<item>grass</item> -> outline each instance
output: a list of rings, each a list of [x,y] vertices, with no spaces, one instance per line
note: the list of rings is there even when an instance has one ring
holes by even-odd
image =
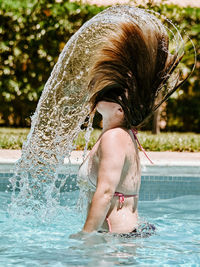
[[[0,149],[21,149],[22,147],[23,142],[25,141],[27,136],[29,132],[29,129],[27,128],[8,128],[0,127]]]
[[[192,152],[200,152],[200,134],[190,133],[191,132],[185,133],[171,132],[161,133],[157,135],[154,135],[149,132],[140,132],[138,135],[140,142],[145,149],[145,150],[150,151],[165,151]]]
[[[183,152],[181,151],[194,152],[200,152],[200,134],[190,133],[161,133],[158,135],[154,135],[149,132],[138,132],[138,138],[145,150],[150,151],[176,151]],[[0,149],[21,149],[23,143],[26,139],[28,132],[29,134],[29,129],[17,128],[6,128],[0,127]],[[85,146],[84,132],[80,132],[80,133],[76,141],[76,150],[83,150]],[[95,143],[99,136],[102,131],[95,129],[92,133],[89,141],[88,148],[91,149]]]

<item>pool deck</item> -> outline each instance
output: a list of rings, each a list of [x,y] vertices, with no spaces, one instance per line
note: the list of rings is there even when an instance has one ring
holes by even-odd
[[[107,6],[110,5],[114,5],[121,4],[125,5],[127,4],[136,6],[136,5],[140,4],[144,4],[149,1],[145,0],[135,0],[131,2],[130,0],[82,0],[82,3],[86,3],[99,5],[99,6],[103,5]],[[196,7],[200,7],[200,0],[154,0],[153,2],[157,4],[173,4],[185,7],[187,6]],[[71,0],[69,1],[73,2],[76,0]]]
[[[178,166],[200,166],[200,152],[192,152],[194,153],[186,152],[147,152],[148,157],[152,160],[155,165],[159,165]],[[11,150],[3,149],[5,150],[0,150],[0,164],[14,164],[21,156],[21,150]],[[71,162],[75,164],[80,164],[82,161],[83,156],[83,152],[81,151],[73,151],[72,154],[71,158]],[[144,165],[152,165],[149,161],[145,156],[143,152],[140,152],[141,164]],[[65,163],[67,163],[67,160],[65,160]]]

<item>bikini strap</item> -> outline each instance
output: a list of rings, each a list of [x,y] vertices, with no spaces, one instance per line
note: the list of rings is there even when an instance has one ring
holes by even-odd
[[[114,195],[115,196],[119,197],[119,208],[121,209],[123,205],[124,201],[124,197],[125,197],[123,193],[115,192]],[[107,225],[108,223],[109,232],[113,231],[112,230],[111,224],[109,219],[110,218],[106,217]]]
[[[129,195],[124,195],[124,194],[119,192],[115,192],[114,195],[115,196],[119,197],[119,201],[120,205],[119,208],[121,209],[123,205],[125,198],[132,197],[137,197],[138,195],[137,194]]]
[[[145,155],[152,165],[153,164],[154,164],[151,160],[146,153],[146,152],[140,143],[137,137],[138,130],[137,132],[137,130],[132,128],[131,131],[133,134],[136,141],[138,145],[141,150]]]
[[[123,205],[124,201],[124,194],[123,193],[115,192],[114,196],[120,197],[119,198],[119,208],[121,209]]]
[[[125,198],[132,197],[138,197],[138,196],[137,194],[131,195],[124,195],[124,194],[119,192],[115,192],[114,195],[115,196],[119,197],[119,202],[120,206],[119,204],[119,209],[121,209],[125,200]],[[106,217],[107,225],[108,223],[109,232],[113,231],[112,230],[110,221],[108,217]]]

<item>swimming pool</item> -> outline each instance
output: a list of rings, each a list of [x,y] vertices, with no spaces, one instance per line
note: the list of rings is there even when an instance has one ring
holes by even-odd
[[[0,266],[99,266],[138,265],[142,266],[146,265],[151,266],[168,266],[185,264],[185,266],[198,265],[200,261],[200,229],[199,225],[200,217],[200,176],[199,167],[184,167],[171,167],[162,167],[152,168],[148,167],[143,170],[142,184],[141,189],[139,207],[140,216],[142,221],[147,221],[156,225],[156,234],[148,238],[140,238],[130,239],[122,238],[108,234],[98,234],[90,236],[87,240],[77,240],[69,239],[69,235],[80,230],[83,223],[83,219],[80,213],[76,208],[76,203],[79,191],[74,180],[73,183],[66,183],[62,193],[62,202],[54,217],[46,221],[41,221],[35,218],[31,215],[22,219],[10,217],[7,211],[8,204],[10,200],[10,193],[5,192],[9,177],[13,174],[7,170],[2,171],[0,177],[1,184],[0,195]],[[59,174],[64,178],[64,173]],[[72,192],[68,192],[69,187]],[[179,174],[181,169],[182,175]]]

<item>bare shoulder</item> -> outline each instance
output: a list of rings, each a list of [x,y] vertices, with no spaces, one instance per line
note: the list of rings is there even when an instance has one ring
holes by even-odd
[[[103,134],[100,141],[100,145],[101,149],[105,150],[110,149],[115,149],[126,150],[126,148],[130,141],[130,136],[127,131],[121,128],[115,128],[107,131]]]
[[[118,128],[115,128],[108,130],[102,135],[102,139],[113,138],[120,138],[118,137],[124,138],[124,139],[128,137],[129,135],[126,130],[122,129],[124,128],[116,127]]]

